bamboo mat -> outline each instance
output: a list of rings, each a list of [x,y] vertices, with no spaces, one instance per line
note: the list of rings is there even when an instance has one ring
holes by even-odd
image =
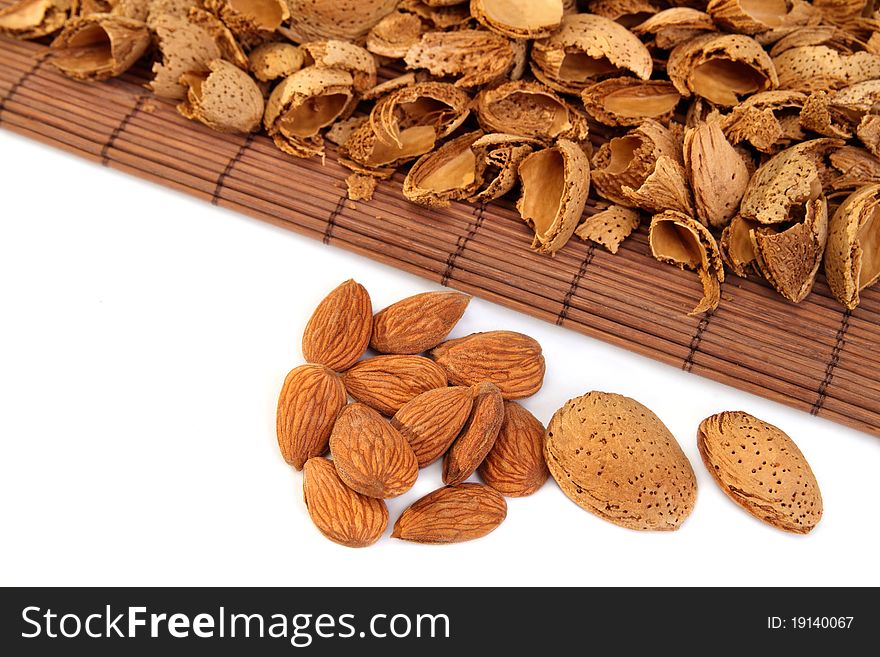
[[[785,302],[763,282],[729,276],[722,288],[722,300],[717,310],[700,317],[686,316],[702,295],[696,275],[657,262],[651,257],[644,226],[614,255],[575,238],[552,259],[530,252],[530,233],[508,200],[487,205],[455,204],[447,210],[430,210],[406,203],[400,195],[400,177],[380,184],[372,202],[348,202],[344,180],[349,172],[337,164],[331,152],[322,166],[321,159],[297,160],[280,153],[265,136],[224,136],[180,117],[172,106],[154,99],[144,87],[144,71],[102,83],[84,84],[65,79],[46,64],[46,46],[0,38],[0,126],[91,160],[349,250],[432,280],[698,374],[880,436],[880,285],[866,292],[857,311],[847,312],[835,302],[821,276],[809,298],[797,306]]]

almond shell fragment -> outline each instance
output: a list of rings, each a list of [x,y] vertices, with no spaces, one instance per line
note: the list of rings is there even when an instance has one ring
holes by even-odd
[[[146,25],[142,22],[109,14],[94,14],[87,17],[80,17],[69,20],[52,43],[51,63],[67,76],[75,79],[97,81],[120,75],[129,69],[147,50],[151,43],[150,33]]]
[[[37,39],[55,33],[63,27],[68,18],[68,13],[70,9],[70,0],[21,0],[11,5],[0,9],[0,35],[21,39]]]
[[[851,311],[859,305],[861,291],[877,282],[880,277],[880,184],[871,184],[863,187],[852,194],[840,205],[831,220],[828,242],[824,258],[826,278],[836,299]]]

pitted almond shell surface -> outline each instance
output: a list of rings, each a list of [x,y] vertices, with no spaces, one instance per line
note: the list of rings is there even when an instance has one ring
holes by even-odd
[[[408,200],[426,207],[439,208],[448,207],[452,200],[461,200],[471,198],[481,186],[483,178],[482,173],[486,163],[482,160],[478,160],[471,147],[484,134],[479,130],[461,135],[436,149],[420,157],[407,174],[403,184],[402,193]]]
[[[391,425],[400,432],[409,443],[416,455],[419,467],[426,467],[442,456],[454,441],[469,418],[473,404],[475,390],[470,386],[454,386],[425,392],[404,405],[391,420]]]
[[[871,184],[863,187],[849,196],[836,211],[830,223],[830,232],[824,258],[826,275],[830,287],[836,298],[852,311],[860,304],[860,292],[880,280],[880,184]]]
[[[217,16],[208,11],[194,5],[189,10],[187,17],[190,22],[203,28],[215,41],[224,59],[232,63],[243,71],[249,71],[249,62],[248,57],[232,32]],[[132,0],[133,3],[139,0]]]
[[[620,190],[629,205],[654,213],[671,210],[687,214],[693,214],[693,200],[686,173],[684,168],[678,160],[667,155],[661,155],[655,164],[654,169],[637,190],[625,185]]]
[[[582,239],[587,240],[601,245],[613,254],[617,253],[620,245],[641,223],[640,213],[636,210],[616,205],[612,205],[606,209],[586,217],[576,230],[575,234]]]
[[[725,494],[737,504],[757,518],[781,530],[802,534],[810,532],[821,519],[823,509],[822,498],[816,478],[802,453],[790,437],[778,428],[744,412],[724,412],[705,419],[700,425],[697,438],[698,447],[705,466]]]
[[[603,519],[626,528],[641,530],[676,530],[692,511],[696,496],[696,481],[692,467],[675,438],[653,412],[635,400],[613,393],[591,392],[569,401],[555,413],[547,428],[543,449],[550,472],[565,494],[579,506]]]
[[[181,76],[181,82],[188,88],[185,100],[176,107],[182,115],[190,119],[197,120],[217,131],[231,133],[249,133],[257,130],[260,126],[264,111],[264,100],[260,89],[251,77],[233,64],[225,60],[215,60],[208,64],[209,74],[189,73]]]
[[[633,33],[643,36],[652,34],[655,47],[665,50],[671,50],[680,44],[703,34],[716,31],[716,27],[711,17],[706,13],[692,7],[672,7],[658,12],[632,28]]]
[[[134,65],[151,45],[151,34],[143,22],[107,14],[93,14],[86,17],[79,17],[68,20],[51,45],[51,64],[72,79],[97,81],[120,75]]]
[[[509,401],[504,403],[504,420],[493,446],[479,468],[479,475],[485,483],[507,497],[524,497],[532,494],[542,487],[549,475],[543,452],[545,428],[530,412],[518,403]]]
[[[504,419],[504,403],[499,389],[493,384],[487,383],[476,386],[474,403],[470,416],[461,433],[446,453],[443,462],[443,482],[447,485],[460,484],[476,471],[494,445]]]
[[[523,190],[516,207],[521,217],[535,232],[532,248],[540,253],[553,254],[567,243],[581,219],[589,193],[590,181],[590,161],[580,145],[569,140],[559,139],[553,147],[534,152],[523,160],[519,167],[519,176]]]
[[[753,272],[756,265],[756,259],[755,248],[751,239],[750,233],[760,225],[756,222],[745,218],[737,214],[723,231],[719,243],[721,257],[725,265],[737,276],[746,277]]]
[[[62,28],[67,20],[70,7],[70,0],[20,0],[0,10],[0,35],[21,39],[35,39],[55,33]]]
[[[372,309],[370,297],[365,288],[353,280],[348,280],[329,293],[320,303],[306,325],[302,340],[302,349],[305,359],[309,362],[322,364],[338,372],[343,372],[353,366],[364,354],[368,346],[372,330]]]
[[[524,2],[517,0],[470,0],[470,11],[473,17],[489,29],[512,39],[534,39],[547,37],[559,27],[563,16],[563,0],[531,0]],[[458,4],[457,0],[448,4]]]
[[[287,0],[290,11],[289,33],[293,40],[300,43],[331,38],[362,43],[370,29],[396,8],[397,0]]]
[[[377,78],[377,70],[376,61],[372,54],[363,48],[350,42],[331,39],[327,40],[310,42],[302,45],[307,64],[313,65],[319,68],[346,71],[352,76],[353,88],[358,94],[362,94],[376,86]]]
[[[229,29],[246,45],[256,45],[271,37],[291,16],[287,0],[200,0],[206,9],[216,14]]]
[[[387,146],[395,146],[399,149],[405,149],[408,142],[417,141],[416,137],[407,137],[415,134],[418,129],[432,128],[436,139],[441,139],[447,137],[462,124],[469,114],[471,100],[467,93],[448,83],[430,81],[418,83],[395,90],[379,99],[372,110],[369,117],[370,128],[381,143]],[[414,129],[413,133],[404,133]]]
[[[493,32],[482,30],[463,29],[451,32],[428,32],[422,35],[421,39],[407,51],[404,60],[409,69],[426,69],[435,77],[454,77],[456,86],[466,88],[475,87],[496,81],[506,75],[514,65],[515,55],[513,47],[508,39]]]
[[[281,42],[268,42],[252,50],[249,55],[249,67],[254,76],[261,81],[267,82],[287,77],[303,67],[304,59],[302,50],[293,44]]]
[[[447,386],[446,374],[438,365],[428,358],[412,355],[381,355],[366,359],[357,363],[343,374],[342,379],[348,393],[358,401],[389,417],[395,414],[403,405],[423,392]]]
[[[308,460],[303,469],[303,485],[304,499],[312,521],[323,535],[334,542],[350,547],[365,547],[375,543],[386,529],[388,521],[388,511],[384,501],[359,494],[347,486],[340,478],[332,462],[325,458],[317,457]]]
[[[400,0],[399,5],[400,9],[416,15],[423,19],[438,30],[444,30],[461,28],[470,22],[472,18],[466,0],[459,4],[439,6],[432,6],[421,0]]]
[[[742,34],[753,35],[783,27],[792,22],[789,16],[790,12],[790,3],[786,0],[710,0],[706,10],[718,26],[728,31]]]
[[[492,331],[478,333],[444,342],[430,352],[430,356],[445,369],[450,383],[457,385],[475,385],[490,382],[498,386],[505,400],[520,399],[534,394],[542,387],[545,370],[545,363],[540,344],[531,337],[513,331]]]
[[[418,43],[425,31],[425,25],[419,17],[413,14],[398,11],[390,14],[385,17],[371,29],[366,38],[366,49],[372,53],[380,56],[401,59],[405,56],[410,47]]]
[[[588,136],[587,121],[583,114],[545,85],[531,81],[512,81],[497,86],[484,89],[475,98],[474,105],[480,124],[489,132],[518,135],[550,142],[555,139],[564,138],[576,141],[585,141]]]
[[[843,53],[824,45],[800,47],[789,49],[774,57],[773,61],[779,76],[779,88],[804,91],[833,90],[855,83],[880,77],[880,55],[865,51]]]
[[[519,167],[523,160],[537,149],[541,148],[543,144],[538,140],[507,134],[494,133],[486,135],[477,140],[471,147],[477,159],[485,164],[482,174],[482,188],[472,200],[487,202],[500,198],[514,188],[518,180]]]
[[[587,0],[585,9],[590,13],[606,17],[619,23],[629,28],[642,22],[659,11],[656,4],[645,0]]]
[[[461,293],[444,291],[422,293],[403,299],[380,311],[374,316],[370,346],[378,352],[388,354],[416,354],[429,350],[443,341],[461,318],[469,304],[470,296]]]
[[[808,96],[800,92],[788,90],[778,90],[758,93],[747,98],[721,119],[722,128],[728,140],[735,145],[744,141],[751,143],[758,150],[765,153],[774,153],[790,145],[792,140],[803,138],[804,134],[799,128],[799,116]]]
[[[207,73],[209,63],[221,58],[222,54],[216,41],[205,29],[191,22],[188,18],[165,14],[160,14],[153,19],[152,28],[155,32],[161,60],[153,63],[152,70],[154,76],[149,86],[156,95],[163,98],[181,100],[186,97],[187,89],[180,81],[181,76],[187,73]]]
[[[596,83],[585,88],[581,95],[587,113],[595,120],[609,126],[634,126],[649,118],[666,123],[670,118],[682,97],[670,82],[661,80],[650,80],[644,81],[629,77],[615,77]]]
[[[489,487],[474,483],[463,483],[455,486],[448,486],[437,490],[420,499],[403,512],[395,524],[391,537],[419,543],[436,544],[456,543],[483,537],[497,528],[506,517],[507,505],[502,495]]]
[[[418,476],[418,466],[415,454],[403,436],[375,411],[363,404],[356,403],[346,406],[339,415],[331,433],[329,444],[334,466],[341,480],[354,491],[372,498],[391,498],[403,494],[413,486]]]
[[[292,370],[287,376],[278,399],[276,428],[279,447],[286,462],[300,470],[309,458],[325,454],[329,439],[335,420],[347,401],[347,395],[341,380],[332,370],[320,365],[302,365]]]

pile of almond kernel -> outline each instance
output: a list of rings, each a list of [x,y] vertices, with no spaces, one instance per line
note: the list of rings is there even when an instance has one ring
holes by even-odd
[[[492,331],[444,341],[466,309],[470,297],[456,292],[431,292],[409,297],[373,315],[371,298],[364,287],[350,279],[331,292],[318,306],[305,328],[301,349],[308,364],[294,368],[287,376],[277,404],[277,438],[283,456],[290,465],[303,471],[304,498],[314,524],[329,539],[352,548],[374,544],[386,530],[389,514],[384,500],[406,494],[414,485],[421,469],[442,458],[443,487],[416,501],[398,518],[391,536],[420,543],[454,543],[481,537],[495,529],[506,517],[505,497],[531,496],[550,476],[543,457],[544,426],[516,401],[541,389],[545,368],[540,345],[528,336],[508,331]],[[467,480],[478,471],[485,485]],[[364,359],[368,348],[377,353]]]
[[[351,199],[369,200],[378,181],[411,164],[402,188],[407,199],[440,208],[455,200],[488,203],[518,189],[518,212],[534,232],[533,249],[552,255],[576,235],[615,251],[648,215],[651,248],[657,259],[698,273],[704,293],[693,314],[716,308],[725,275],[764,277],[785,299],[797,304],[809,294],[822,265],[834,296],[849,310],[859,305],[860,292],[880,279],[880,17],[875,0],[283,0],[22,0],[0,12],[0,34],[27,39],[53,36],[51,63],[70,78],[92,81],[120,75],[145,56],[152,60],[154,94],[177,103],[181,114],[223,132],[265,131],[282,151],[296,157],[325,156],[325,139],[337,143],[339,161],[353,171],[348,181]],[[587,202],[599,211],[584,216]]]

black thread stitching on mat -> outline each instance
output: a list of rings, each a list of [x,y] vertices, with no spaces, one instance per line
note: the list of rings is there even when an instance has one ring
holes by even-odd
[[[852,311],[848,309],[844,312],[837,334],[834,347],[829,361],[826,367],[824,378],[819,387],[817,399],[810,411],[810,415],[817,416],[826,401],[828,388],[832,382],[835,370],[839,363],[841,353],[846,343],[846,334],[849,328]]]
[[[123,118],[113,131],[107,141],[103,146],[101,152],[101,162],[103,166],[109,166],[109,151],[113,146],[118,138],[128,125],[135,115],[139,112],[147,98],[147,95],[140,95],[137,99],[136,103]]]
[[[455,269],[455,264],[458,258],[463,252],[467,244],[476,234],[481,227],[484,220],[484,213],[486,206],[486,202],[480,202],[474,211],[475,220],[471,225],[466,235],[458,237],[456,251],[449,254],[445,263],[446,267],[441,279],[441,285],[447,286]]]
[[[220,175],[217,180],[211,202],[211,204],[217,206],[220,199],[220,195],[226,179],[232,171],[235,166],[241,159],[253,142],[255,137],[255,133],[250,133],[245,141],[241,145],[236,153],[227,163],[223,171]]]
[[[12,99],[21,87],[30,77],[36,73],[44,62],[48,57],[50,53],[46,52],[39,56],[34,63],[10,88],[4,97],[0,101],[0,122],[2,122],[2,115],[8,102]]]
[[[567,318],[571,302],[579,287],[580,283],[592,261],[595,250],[595,243],[591,242],[588,246],[587,251],[578,271],[573,278],[570,286],[563,300],[563,304],[562,309],[558,315],[555,324],[561,326]]]
[[[324,245],[329,245],[332,238],[332,233],[335,226],[335,222],[338,216],[340,215],[344,208],[345,202],[347,198],[347,192],[344,192],[340,197],[336,205],[328,217],[328,221],[322,241]]]
[[[717,309],[717,307],[706,312],[699,322],[697,329],[689,344],[689,352],[683,363],[682,369],[686,372],[691,372],[694,364],[694,358],[698,351],[705,332],[709,324]],[[721,283],[721,288],[723,291],[723,283]]]

